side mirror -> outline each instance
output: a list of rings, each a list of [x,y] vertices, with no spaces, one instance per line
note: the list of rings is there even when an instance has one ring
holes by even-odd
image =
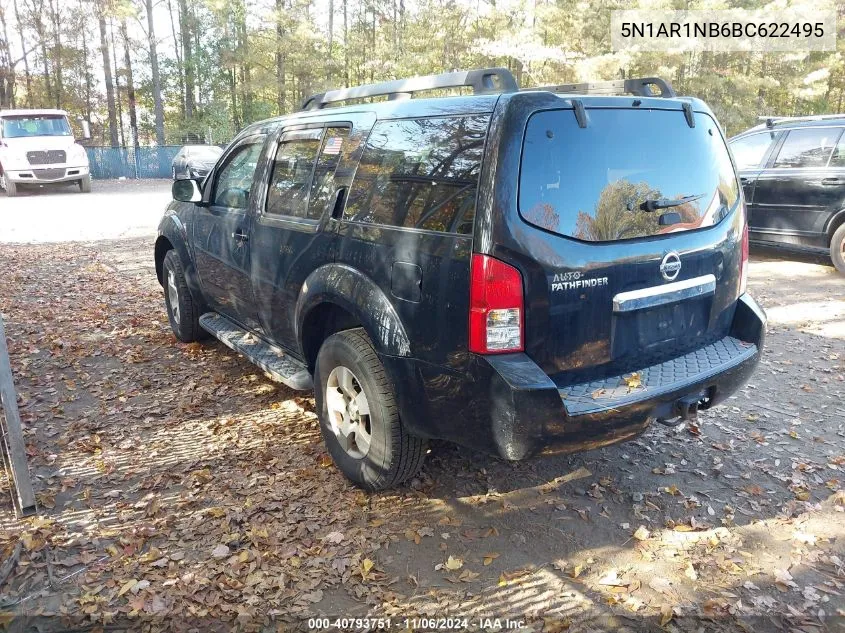
[[[174,200],[184,202],[200,202],[202,199],[202,194],[198,184],[195,180],[183,179],[174,181],[172,185],[172,195]]]

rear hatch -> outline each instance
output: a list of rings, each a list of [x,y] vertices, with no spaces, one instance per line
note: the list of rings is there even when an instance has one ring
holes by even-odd
[[[510,229],[512,241],[493,250],[523,270],[526,300],[525,343],[527,353],[560,384],[614,375],[677,356],[728,335],[739,290],[744,209],[736,175],[719,127],[709,113],[685,111],[683,102],[673,101],[660,108],[642,106],[637,100],[619,99],[626,107],[591,106],[586,98],[575,107],[534,111],[527,117],[522,142],[517,199],[518,219]]]

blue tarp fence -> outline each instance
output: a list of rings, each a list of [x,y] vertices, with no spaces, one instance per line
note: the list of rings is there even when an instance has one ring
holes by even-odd
[[[86,147],[92,178],[97,179],[116,179],[122,177],[131,179],[140,178],[170,178],[172,171],[172,161],[181,146],[169,146],[141,147],[137,149],[133,147],[97,147]]]

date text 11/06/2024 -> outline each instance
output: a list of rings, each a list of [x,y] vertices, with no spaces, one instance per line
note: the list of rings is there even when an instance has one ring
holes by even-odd
[[[521,619],[499,618],[486,617],[482,618],[464,618],[458,617],[436,618],[419,617],[399,618],[344,618],[318,617],[309,619],[307,625],[309,630],[347,630],[351,631],[362,630],[390,630],[394,628],[398,630],[426,630],[430,631],[447,630],[463,631],[470,629],[478,629],[491,631],[520,630],[525,626],[525,621]]]

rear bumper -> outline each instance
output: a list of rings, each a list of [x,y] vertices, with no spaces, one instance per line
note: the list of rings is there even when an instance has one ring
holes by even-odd
[[[89,175],[89,165],[82,166],[53,166],[35,167],[25,170],[10,171],[6,172],[6,178],[10,181],[19,184],[39,184],[69,182],[75,181]]]
[[[698,397],[709,407],[725,400],[747,381],[759,361],[765,338],[765,313],[748,294],[740,296],[730,334],[710,345],[666,362],[643,368],[637,372],[640,384],[630,388],[622,376],[574,385],[559,386],[525,354],[514,354],[472,357],[470,374],[454,375],[416,364],[411,375],[395,364],[400,360],[394,357],[384,359],[394,375],[405,376],[397,381],[397,391],[405,421],[412,431],[421,435],[449,440],[512,460],[518,460],[540,453],[576,452],[631,439],[642,432],[653,418],[670,418],[678,415],[676,405],[681,398]],[[423,393],[416,392],[412,382],[423,385]]]

